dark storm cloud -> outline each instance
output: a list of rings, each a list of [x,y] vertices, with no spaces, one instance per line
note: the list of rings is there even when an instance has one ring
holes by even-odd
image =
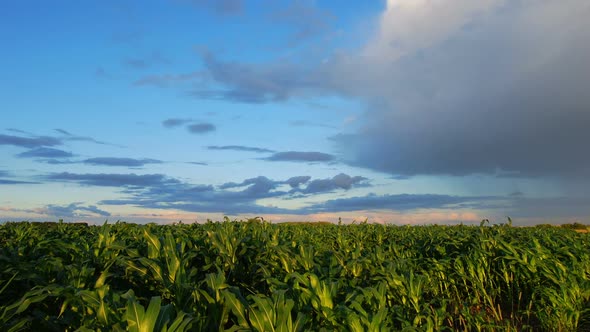
[[[139,175],[132,173],[128,174],[96,173],[76,174],[78,173],[61,172],[63,173],[55,173],[44,176],[45,180],[55,181],[74,182],[83,185],[105,186],[114,187],[146,187],[176,184],[180,181],[169,178],[161,174],[151,174]]]
[[[87,159],[82,161],[82,163],[90,165],[99,166],[112,166],[135,167],[141,167],[147,164],[161,164],[163,161],[152,159],[140,159],[128,158],[106,157],[99,157]]]
[[[334,156],[330,154],[318,152],[308,152],[290,151],[285,152],[278,152],[267,158],[264,158],[264,160],[273,161],[280,161],[303,162],[330,162],[335,160]]]
[[[170,118],[163,121],[162,120],[162,125],[167,128],[172,128],[184,125],[193,121],[190,119]]]
[[[207,146],[208,151],[209,150],[227,150],[245,152],[267,153],[271,153],[275,151],[269,149],[256,147],[243,146],[239,145],[229,145],[227,146]]]
[[[342,91],[365,99],[371,108],[364,118],[364,128],[355,133],[334,138],[345,158],[351,164],[399,175],[457,175],[480,174],[531,177],[551,176],[564,177],[590,175],[590,154],[582,153],[590,139],[590,132],[587,128],[590,121],[590,94],[585,90],[590,84],[590,43],[590,21],[586,19],[590,9],[585,1],[552,2],[547,0],[493,5],[451,20],[459,22],[453,25],[443,17],[445,12],[459,13],[467,5],[456,2],[438,11],[418,8],[416,16],[425,15],[411,30],[403,30],[404,19],[413,14],[391,8],[384,17],[381,28],[382,39],[377,38],[365,51],[373,57],[349,59],[335,68],[336,75],[359,68],[355,81],[337,80],[335,86]],[[471,2],[468,6],[480,6]]]
[[[43,136],[33,137],[33,138],[17,136],[0,134],[0,145],[9,145],[34,149],[32,148],[47,147],[61,145],[62,141],[55,137]]]
[[[332,137],[346,163],[404,177],[423,175],[444,175],[463,176],[473,174],[500,176],[541,177],[546,176],[587,178],[590,173],[590,154],[584,153],[590,134],[587,125],[590,121],[590,96],[585,89],[590,83],[590,37],[589,6],[582,0],[565,2],[538,1],[530,2],[514,2],[492,1],[488,3],[459,1],[444,5],[432,1],[412,8],[390,6],[382,16],[376,33],[359,52],[344,52],[303,65],[279,60],[258,64],[222,60],[210,52],[202,52],[202,59],[211,87],[192,92],[194,96],[240,102],[261,103],[286,101],[293,97],[335,95],[363,101],[369,109],[359,118],[360,130]]]
[[[41,147],[37,148],[17,154],[17,157],[24,158],[68,158],[75,156],[70,152],[52,148]]]
[[[191,133],[196,134],[202,134],[212,132],[216,130],[216,126],[210,123],[195,123],[197,124],[192,124],[187,126],[187,130]]]

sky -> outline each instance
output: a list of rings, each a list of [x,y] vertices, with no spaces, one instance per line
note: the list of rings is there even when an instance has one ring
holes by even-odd
[[[590,19],[590,3],[586,0],[378,0],[368,1],[191,0],[11,1],[0,1],[0,139],[0,221],[34,220],[159,222],[166,223],[261,217],[271,221],[364,221],[395,224],[478,223],[483,219],[501,223],[511,217],[516,225],[548,223],[590,222]]]

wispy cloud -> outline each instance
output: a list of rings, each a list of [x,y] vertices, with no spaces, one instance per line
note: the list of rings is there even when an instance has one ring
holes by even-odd
[[[190,72],[192,73],[180,74],[175,74],[153,75],[146,76],[141,78],[137,80],[132,84],[135,86],[153,86],[157,87],[164,88],[200,79],[203,79],[203,73],[199,72]]]
[[[162,125],[167,128],[172,128],[181,126],[189,123],[193,121],[192,119],[171,118],[170,118],[163,121],[162,120]]]
[[[244,10],[244,4],[243,0],[180,0],[178,1],[189,3],[200,8],[210,10],[215,13],[219,15],[228,16],[233,16],[242,14]]]
[[[31,138],[27,137],[8,135],[0,134],[0,145],[9,145],[34,149],[32,148],[48,147],[53,146],[62,145],[62,141],[58,138],[46,136],[39,136]]]
[[[330,154],[318,152],[310,152],[290,151],[285,152],[279,152],[275,153],[269,157],[263,159],[265,160],[272,161],[278,161],[301,162],[330,162],[335,160],[334,156]]]
[[[44,179],[52,181],[57,181],[74,182],[83,185],[103,186],[114,187],[150,187],[181,183],[178,180],[169,178],[162,174],[150,174],[138,175],[133,173],[127,174],[99,173],[89,173],[81,174],[75,173],[63,172],[61,173],[55,173],[43,176]]]
[[[13,185],[32,184],[39,184],[39,182],[24,181],[16,180],[4,179],[0,179],[0,185]]]
[[[339,128],[337,126],[320,123],[315,122],[311,121],[301,120],[294,120],[296,121],[291,121],[290,120],[289,125],[295,127],[317,127],[331,129],[335,129]]]
[[[53,148],[41,147],[37,148],[17,154],[17,157],[22,158],[69,158],[75,156],[70,152],[69,152]]]
[[[91,137],[75,135],[68,131],[63,129],[58,128],[53,130],[63,135],[63,136],[58,138],[61,140],[66,141],[79,141],[90,142],[101,145],[106,145],[120,147],[124,147],[121,145],[101,141]]]
[[[482,203],[480,202],[496,201],[505,198],[497,197],[481,197],[475,196],[471,197],[428,194],[415,194],[383,195],[370,194],[365,196],[344,198],[329,200],[325,202],[315,204],[307,208],[307,211],[315,213],[320,212],[328,212],[374,210],[386,210],[403,211],[421,209],[434,209],[455,208],[461,204],[469,204],[475,202]]]
[[[101,209],[94,205],[88,205],[84,206],[82,202],[76,202],[68,205],[55,205],[51,204],[39,209],[33,210],[37,213],[39,213],[54,217],[63,218],[72,218],[89,217],[99,215],[97,216],[108,217],[112,215],[109,212]]]
[[[157,65],[165,64],[169,64],[170,60],[166,57],[162,55],[159,51],[155,51],[150,54],[146,56],[142,57],[131,57],[125,58],[122,62],[125,66],[136,69],[145,69]]]
[[[154,159],[139,159],[129,158],[107,157],[97,157],[88,159],[82,161],[82,163],[90,165],[99,166],[111,166],[134,167],[140,167],[144,166],[148,164],[160,164],[164,162]]]
[[[288,24],[295,32],[289,37],[290,45],[295,45],[302,41],[319,36],[328,30],[330,23],[336,18],[329,11],[319,8],[315,2],[303,1],[291,1],[287,7],[276,10],[270,16],[272,21],[279,24]]]
[[[203,134],[215,131],[216,130],[216,126],[210,123],[196,123],[187,126],[187,130],[191,133],[196,134]]]
[[[226,150],[235,151],[246,152],[267,153],[273,153],[274,151],[269,149],[263,148],[246,146],[238,145],[228,145],[226,146],[207,146],[208,151],[209,150]]]

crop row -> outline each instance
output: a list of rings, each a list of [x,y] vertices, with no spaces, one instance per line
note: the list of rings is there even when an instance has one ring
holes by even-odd
[[[109,224],[89,226],[62,223],[56,224],[6,223],[0,226],[0,330],[101,331],[381,331],[575,331],[590,328],[590,235],[556,227],[466,226],[390,226],[367,224],[344,225],[274,224],[252,220],[241,222],[227,220],[220,223],[163,225]]]

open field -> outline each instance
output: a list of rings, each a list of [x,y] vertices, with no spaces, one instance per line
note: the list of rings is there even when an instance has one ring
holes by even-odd
[[[589,234],[559,227],[463,226],[388,226],[368,224],[339,225],[321,224],[275,224],[250,220],[245,222],[229,222],[182,225],[140,225],[121,223],[92,226],[65,224],[6,223],[0,226],[0,330],[107,331],[125,330],[136,331],[413,331],[580,331],[590,329],[590,241]]]

